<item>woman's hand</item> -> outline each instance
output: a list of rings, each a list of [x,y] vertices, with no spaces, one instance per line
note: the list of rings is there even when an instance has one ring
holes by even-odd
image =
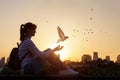
[[[59,51],[65,46],[61,46],[59,45],[51,51],[54,51],[52,52]]]
[[[42,52],[47,52],[52,50],[49,48],[45,50]]]

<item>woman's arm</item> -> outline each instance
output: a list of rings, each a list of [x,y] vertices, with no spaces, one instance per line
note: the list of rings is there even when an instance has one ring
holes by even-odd
[[[49,56],[52,52],[52,50],[50,49],[46,51],[44,51],[44,52],[39,50],[31,40],[27,42],[28,46],[27,48],[28,50],[29,51],[36,57],[44,58]]]

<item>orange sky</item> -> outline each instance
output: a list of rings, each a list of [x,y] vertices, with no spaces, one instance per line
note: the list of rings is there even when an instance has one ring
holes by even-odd
[[[83,54],[88,54],[92,56],[93,52],[97,50],[99,57],[100,57],[104,59],[106,55],[107,56],[111,56],[111,60],[116,60],[117,55],[120,53],[120,40],[119,36],[120,32],[120,15],[119,17],[120,11],[120,1],[118,0],[14,0],[10,1],[2,0],[0,2],[0,12],[1,10],[0,19],[0,23],[1,21],[0,28],[0,37],[1,35],[0,42],[1,40],[0,49],[0,57],[4,56],[8,57],[9,54],[12,48],[16,46],[16,42],[20,41],[19,40],[19,28],[21,24],[28,22],[32,22],[36,24],[38,26],[36,36],[32,39],[40,50],[43,50],[49,47],[53,48],[59,44],[55,43],[57,42],[58,36],[57,30],[57,26],[61,25],[60,26],[65,33],[65,34],[70,37],[64,42],[59,43],[64,46],[64,47],[62,51],[57,53],[61,53],[61,59],[64,60],[68,59],[80,61]]]

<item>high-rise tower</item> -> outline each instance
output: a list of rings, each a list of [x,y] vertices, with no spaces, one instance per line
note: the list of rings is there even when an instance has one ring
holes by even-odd
[[[120,55],[118,55],[117,58],[117,63],[120,63]]]
[[[84,63],[92,61],[91,60],[91,56],[86,54],[82,56],[82,62]]]
[[[98,52],[93,52],[93,60],[96,61],[98,60]]]
[[[110,61],[110,56],[106,56],[106,60],[109,61]]]

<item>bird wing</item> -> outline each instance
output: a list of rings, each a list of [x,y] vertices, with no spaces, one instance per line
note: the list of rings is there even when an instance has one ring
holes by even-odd
[[[57,42],[58,43],[62,40],[60,39],[58,39]]]
[[[62,41],[65,37],[64,33],[63,32],[59,26],[58,28],[57,28],[60,39],[62,39]]]

